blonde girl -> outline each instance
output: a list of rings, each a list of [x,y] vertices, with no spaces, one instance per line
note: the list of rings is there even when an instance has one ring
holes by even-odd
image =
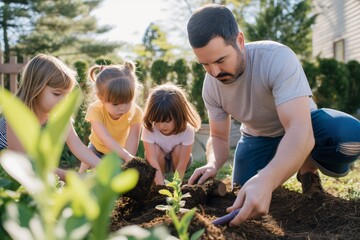
[[[184,90],[174,84],[168,83],[156,87],[151,90],[146,102],[144,113],[143,123],[144,127],[141,138],[143,142],[145,150],[145,155],[150,164],[157,169],[155,179],[155,183],[159,185],[164,184],[164,173],[178,171],[182,179],[191,160],[192,145],[194,141],[195,131],[199,129],[201,125],[201,120],[199,115],[191,103],[187,101],[186,94]]]
[[[102,66],[96,65],[90,68],[88,72],[88,76],[91,81],[95,83],[95,88],[97,100],[89,106],[85,119],[91,123],[91,130],[89,148],[100,157],[111,152],[117,153],[123,160],[128,161],[133,158],[137,151],[139,143],[142,118],[142,112],[140,107],[134,102],[141,86],[135,74],[135,66],[132,62],[128,61],[121,65]],[[82,164],[81,171],[83,171],[88,167]]]
[[[39,54],[30,60],[24,68],[19,88],[16,94],[16,96],[24,102],[36,115],[42,126],[46,125],[50,112],[57,103],[72,91],[77,82],[76,81],[76,72],[57,58],[53,56],[45,54]],[[73,154],[81,161],[91,166],[95,167],[101,160],[87,148],[80,140],[71,123],[71,128],[66,140],[67,145]],[[0,132],[5,132],[3,140],[7,144],[4,147],[12,150],[24,152],[24,150],[19,141],[14,134],[9,125],[7,125],[4,118],[0,120],[1,126],[7,129]],[[64,172],[58,169],[57,173],[62,179],[64,176]]]

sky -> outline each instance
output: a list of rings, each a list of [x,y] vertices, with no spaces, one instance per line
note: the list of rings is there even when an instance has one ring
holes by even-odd
[[[100,38],[103,39],[107,39],[111,41],[119,41],[134,44],[140,44],[145,31],[151,22],[159,22],[164,21],[169,18],[169,11],[164,10],[169,8],[166,0],[104,0],[99,8],[93,11],[98,21],[99,25],[110,25],[114,27],[109,33],[102,34]]]

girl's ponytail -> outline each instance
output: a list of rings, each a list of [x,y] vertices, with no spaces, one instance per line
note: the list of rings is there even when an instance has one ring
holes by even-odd
[[[90,67],[88,71],[88,79],[92,81],[92,82],[96,82],[97,74],[96,76],[97,72],[99,72],[103,70],[103,66],[97,65],[94,66]]]
[[[126,61],[124,64],[124,66],[125,68],[130,70],[131,72],[135,72],[136,67],[134,63],[131,61]]]

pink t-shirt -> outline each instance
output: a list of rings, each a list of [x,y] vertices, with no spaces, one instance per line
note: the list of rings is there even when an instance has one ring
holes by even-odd
[[[159,145],[164,152],[166,154],[171,152],[175,146],[180,145],[192,145],[194,141],[195,133],[194,129],[191,125],[187,125],[187,127],[184,131],[177,134],[167,136],[162,134],[154,125],[153,130],[153,132],[152,132],[145,128],[143,128],[141,138],[142,141]]]

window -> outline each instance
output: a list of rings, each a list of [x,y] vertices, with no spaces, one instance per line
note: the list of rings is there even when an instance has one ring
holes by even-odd
[[[345,44],[344,39],[340,39],[342,40],[338,40],[334,42],[334,57],[337,61],[344,62],[345,60]]]

